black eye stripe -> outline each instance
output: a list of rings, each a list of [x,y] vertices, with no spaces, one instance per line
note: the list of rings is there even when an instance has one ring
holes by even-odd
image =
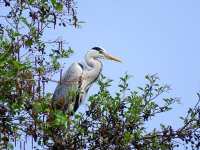
[[[102,49],[98,47],[93,47],[92,49],[94,50],[101,51]]]
[[[99,53],[103,53],[103,49],[102,49],[98,47],[94,47],[91,49],[101,52]]]

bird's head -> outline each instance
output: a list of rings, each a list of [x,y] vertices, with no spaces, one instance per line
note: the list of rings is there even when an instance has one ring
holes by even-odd
[[[87,55],[88,55],[91,57],[95,58],[99,59],[97,58],[104,59],[113,60],[114,61],[121,62],[121,59],[117,57],[113,56],[107,52],[106,51],[105,49],[98,47],[94,47],[88,51]]]

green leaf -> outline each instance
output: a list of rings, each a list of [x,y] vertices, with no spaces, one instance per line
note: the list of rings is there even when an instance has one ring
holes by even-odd
[[[25,45],[29,47],[31,47],[33,43],[33,40],[31,39],[29,39],[25,41]]]
[[[128,132],[125,132],[124,136],[124,140],[127,145],[131,140],[133,137],[133,136],[130,132],[126,131]]]
[[[52,5],[55,6],[56,2],[56,0],[51,0]]]
[[[15,37],[22,35],[18,32],[13,32],[12,35],[14,37]]]
[[[42,112],[43,111],[42,104],[39,102],[35,102],[33,105],[33,110],[38,113]]]
[[[55,8],[57,11],[61,12],[63,9],[63,5],[60,3],[56,3]]]
[[[30,25],[25,17],[20,17],[19,19],[27,26],[29,27]]]
[[[55,118],[55,122],[53,123],[57,126],[61,126],[68,127],[66,126],[67,124],[68,119],[66,114],[65,114],[61,111],[58,110],[54,112]]]
[[[55,0],[51,0],[51,2],[54,8],[59,12],[61,12],[63,9],[63,4],[58,2]]]
[[[13,150],[14,148],[13,144],[12,143],[8,143],[7,145],[7,149],[9,150]]]
[[[33,4],[35,1],[36,0],[28,0],[29,4]]]
[[[57,70],[60,68],[60,63],[59,63],[57,58],[53,56],[52,57],[52,61],[51,59],[53,67],[56,71]]]
[[[10,60],[8,61],[10,65],[11,64],[14,68],[12,69],[15,69],[17,72],[17,70],[21,70],[25,68],[26,66],[27,65],[23,64],[16,60]]]
[[[40,75],[45,73],[45,67],[43,66],[40,67],[39,68],[38,66],[37,71]]]

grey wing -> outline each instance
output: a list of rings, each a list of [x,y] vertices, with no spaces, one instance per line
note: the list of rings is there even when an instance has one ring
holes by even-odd
[[[53,96],[53,100],[55,103],[57,108],[62,110],[66,112],[67,111],[71,112],[75,110],[75,106],[80,97],[79,90],[79,89],[81,86],[81,78],[83,74],[83,68],[81,64],[79,63],[73,63],[65,73],[62,78],[60,83],[57,86],[54,92]]]

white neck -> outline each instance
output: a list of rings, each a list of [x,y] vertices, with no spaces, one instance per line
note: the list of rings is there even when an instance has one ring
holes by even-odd
[[[102,63],[98,60],[94,58],[87,55],[86,54],[85,60],[87,64],[89,67],[88,69],[87,67],[87,75],[89,75],[91,79],[91,80],[95,80],[97,78],[101,71],[102,67]]]

